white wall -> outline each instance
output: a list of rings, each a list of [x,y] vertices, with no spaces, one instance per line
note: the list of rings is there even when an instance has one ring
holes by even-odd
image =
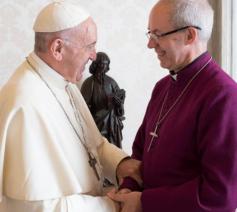
[[[147,23],[149,11],[157,0],[151,0],[147,1],[141,0],[128,0],[124,1],[118,0],[71,0],[72,2],[79,3],[85,7],[93,16],[98,26],[98,40],[97,51],[104,51],[110,56],[111,62],[111,69],[109,73],[118,83],[120,87],[126,89],[125,112],[126,120],[124,121],[123,140],[123,147],[129,154],[131,151],[131,146],[136,132],[141,122],[153,87],[156,81],[168,72],[160,69],[157,58],[153,51],[147,49],[146,44],[147,40],[145,36],[147,29]],[[36,15],[42,6],[51,0],[0,0],[0,87],[5,83],[14,70],[32,50],[33,46],[33,32],[31,29]]]

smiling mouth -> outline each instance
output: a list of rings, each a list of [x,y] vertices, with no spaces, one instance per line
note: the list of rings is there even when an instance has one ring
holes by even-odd
[[[156,53],[158,57],[163,57],[165,55],[165,51],[157,51],[156,49]]]
[[[157,55],[159,59],[164,57],[165,55],[165,53],[157,53]]]

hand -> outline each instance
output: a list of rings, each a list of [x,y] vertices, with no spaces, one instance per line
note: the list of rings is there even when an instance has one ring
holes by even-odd
[[[130,189],[126,188],[118,190],[117,190],[114,188],[110,190],[107,194],[108,197],[112,196],[116,193],[117,194],[126,194],[132,192]],[[123,203],[117,202],[115,203],[118,203],[114,205],[118,206],[116,208],[117,210],[115,211],[121,211],[122,207],[123,207]],[[119,209],[118,207],[119,204]]]
[[[131,190],[127,188],[124,188],[119,190],[115,193],[120,194],[124,194],[132,192]]]
[[[139,185],[141,186],[142,184],[141,174],[140,171],[141,161],[133,159],[129,158],[131,159],[125,159],[121,162],[119,164],[116,171],[117,176],[119,180],[119,185],[120,185],[125,177],[129,176],[135,180],[136,180]]]
[[[141,199],[141,192],[136,192],[120,193],[118,193],[122,191],[117,192],[114,190],[110,192],[106,195],[109,197],[113,200],[121,203],[121,212],[142,212]]]
[[[121,98],[115,95],[114,94],[113,99],[114,103],[117,105],[121,105],[122,103]]]
[[[118,190],[114,188],[110,189],[107,193],[107,197],[108,196],[116,194],[126,194],[132,192],[130,189],[126,188]]]

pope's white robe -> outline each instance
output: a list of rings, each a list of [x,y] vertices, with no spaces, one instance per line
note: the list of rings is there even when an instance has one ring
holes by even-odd
[[[106,197],[101,197],[102,193],[103,175],[115,183],[115,173],[116,167],[120,161],[126,154],[103,138],[97,128],[82,96],[76,86],[64,80],[58,73],[53,70],[38,57],[33,52],[28,58],[29,61],[47,83],[48,87],[45,83],[26,61],[20,66],[0,92],[0,199],[2,199],[0,206],[0,212],[66,212],[64,211],[73,212],[88,212],[92,211],[105,212],[110,212],[115,211],[114,203]],[[84,138],[88,147],[98,160],[97,169],[102,180],[98,181],[92,168],[89,166],[87,153],[81,142],[84,142]],[[75,117],[75,112],[72,107],[68,94],[65,89],[66,85],[73,96],[74,102],[80,114],[79,124]],[[67,115],[67,117],[59,103],[60,101]],[[78,139],[77,133],[80,135]],[[83,129],[79,126],[82,125]]]

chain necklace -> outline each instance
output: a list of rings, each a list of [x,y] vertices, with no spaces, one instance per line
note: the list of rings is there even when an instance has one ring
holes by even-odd
[[[196,73],[189,81],[180,94],[176,99],[174,102],[163,116],[162,115],[163,109],[168,97],[168,89],[167,91],[162,104],[160,112],[158,118],[157,122],[156,122],[154,131],[149,133],[152,137],[151,138],[150,143],[148,147],[147,152],[149,152],[153,143],[155,138],[158,138],[158,131],[161,124],[168,115],[176,105],[179,101],[188,88],[194,80],[205,67],[211,62],[212,58],[212,56]]]
[[[98,163],[96,158],[86,145],[85,138],[84,130],[82,126],[81,120],[79,116],[78,110],[77,110],[75,105],[74,100],[70,91],[68,88],[68,85],[65,87],[66,91],[69,96],[70,102],[72,106],[74,113],[74,114],[79,125],[81,127],[83,138],[80,135],[77,131],[75,127],[72,123],[69,116],[66,111],[62,104],[59,100],[56,95],[52,89],[46,81],[33,65],[31,63],[27,57],[26,60],[26,61],[28,64],[39,77],[42,80],[49,90],[54,97],[57,102],[65,115],[70,124],[78,138],[78,139],[81,143],[85,149],[87,153],[89,159],[88,162],[90,166],[93,170],[98,181],[100,181],[100,178],[98,170],[97,172],[96,164]]]

